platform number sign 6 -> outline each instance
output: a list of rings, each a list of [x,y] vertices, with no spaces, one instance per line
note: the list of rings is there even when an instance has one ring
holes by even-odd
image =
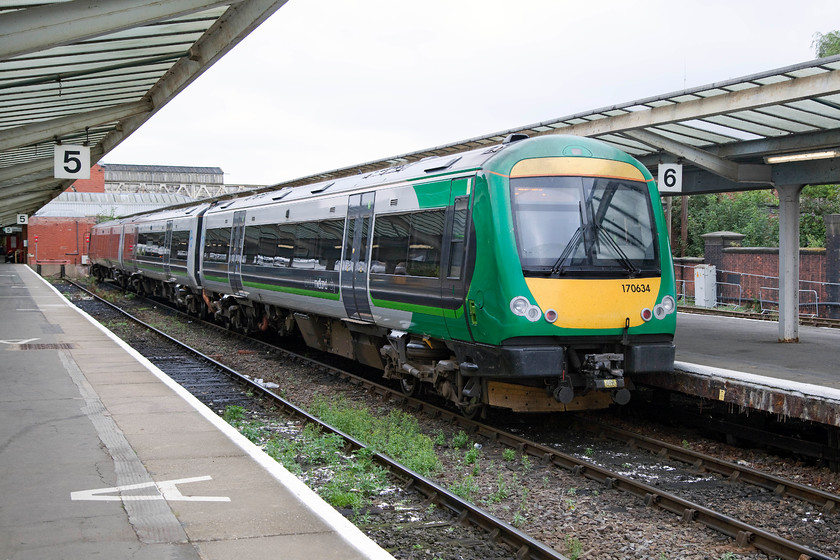
[[[62,144],[54,147],[54,178],[77,179],[90,179],[90,148],[87,146]]]
[[[682,192],[682,164],[660,164],[658,167],[658,180],[657,180],[659,191],[662,193],[666,192],[671,193],[678,193]]]

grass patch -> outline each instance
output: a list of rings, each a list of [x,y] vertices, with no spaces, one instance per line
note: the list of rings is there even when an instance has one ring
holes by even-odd
[[[474,496],[480,492],[480,488],[472,475],[468,475],[461,480],[453,482],[448,489],[460,497],[471,502],[474,501]]]
[[[434,441],[420,431],[418,421],[407,413],[397,410],[390,411],[386,416],[378,416],[365,407],[353,404],[341,399],[331,403],[320,397],[313,405],[312,412],[324,421],[368,446],[394,459],[410,469],[427,476],[440,472],[442,467],[434,449]]]
[[[566,547],[570,560],[578,560],[582,553],[582,544],[580,540],[573,536],[567,535],[565,539],[565,543]]]
[[[453,436],[451,443],[451,447],[455,449],[460,449],[466,446],[469,442],[467,434],[461,429],[458,433]]]
[[[373,498],[388,486],[388,471],[372,462],[373,452],[365,448],[349,455],[344,452],[344,439],[337,434],[321,433],[315,425],[308,424],[293,439],[279,434],[269,425],[258,420],[246,421],[244,408],[236,406],[228,406],[222,417],[254,443],[261,446],[267,454],[297,476],[315,482],[310,484],[331,506],[339,508],[351,508],[356,511],[368,506]]]
[[[245,411],[244,407],[236,405],[228,405],[223,413],[222,417],[226,422],[231,423],[237,421],[241,421],[245,416]]]

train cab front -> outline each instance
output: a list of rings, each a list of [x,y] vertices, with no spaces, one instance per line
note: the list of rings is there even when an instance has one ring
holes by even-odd
[[[489,405],[534,410],[538,391],[565,410],[596,408],[629,402],[632,374],[673,370],[674,354],[673,336],[676,323],[673,269],[658,192],[649,174],[634,159],[582,138],[578,144],[565,148],[562,156],[527,157],[513,163],[507,176],[513,243],[510,252],[518,257],[520,267],[509,267],[500,284],[506,336],[499,345],[502,368],[511,375],[508,379],[488,379]],[[516,398],[517,386],[531,388],[527,398]],[[544,409],[557,408],[543,400]]]

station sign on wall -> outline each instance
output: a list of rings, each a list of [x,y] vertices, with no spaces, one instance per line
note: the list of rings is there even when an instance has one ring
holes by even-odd
[[[90,179],[90,150],[89,146],[61,144],[54,147],[54,177],[66,179]]]

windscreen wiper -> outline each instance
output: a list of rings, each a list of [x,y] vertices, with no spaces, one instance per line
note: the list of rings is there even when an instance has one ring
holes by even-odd
[[[602,234],[602,237],[606,239],[607,243],[613,250],[617,254],[619,263],[630,272],[631,277],[638,275],[641,271],[641,269],[634,265],[626,254],[614,240],[606,228],[599,224],[596,226],[598,231]]]
[[[586,225],[583,214],[582,201],[578,201],[578,207],[580,219],[580,226],[576,230],[569,242],[564,249],[560,256],[551,268],[551,274],[562,274],[565,267],[562,265],[576,247],[583,234],[583,230]]]
[[[583,226],[579,226],[569,242],[551,269],[551,274],[562,274],[564,269],[562,265],[577,245],[582,235]]]

